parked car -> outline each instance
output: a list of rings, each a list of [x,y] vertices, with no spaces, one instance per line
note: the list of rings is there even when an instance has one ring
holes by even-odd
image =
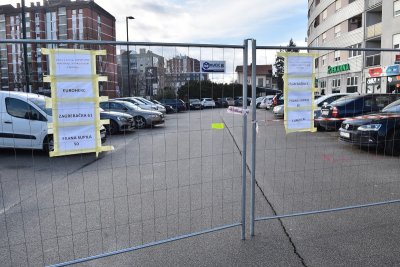
[[[212,107],[211,108],[216,106],[215,101],[211,98],[202,98],[201,100],[201,104],[203,108],[208,108]]]
[[[378,149],[382,149],[387,155],[400,156],[400,100],[398,100],[386,106],[381,112],[377,113],[359,116],[342,122],[339,132],[340,140],[349,143],[362,147],[372,147]]]
[[[148,104],[143,102],[135,97],[124,97],[122,98],[117,98],[114,100],[126,101],[131,103],[139,107],[144,110],[153,110],[151,111],[157,110],[157,107],[153,104]]]
[[[52,134],[48,134],[48,123],[52,123],[52,110],[45,107],[45,102],[48,97],[36,94],[22,92],[0,91],[0,113],[1,117],[0,126],[0,147],[9,148],[28,149],[43,150],[47,152],[54,150],[54,143]],[[100,132],[102,143],[106,142],[106,130],[102,125]]]
[[[163,113],[164,114],[166,114],[166,108],[162,105],[154,103],[147,99],[142,97],[135,97],[135,99],[136,99],[143,102],[144,103],[148,105],[150,105],[156,110]]]
[[[136,127],[140,129],[150,126],[156,125],[164,123],[164,116],[161,112],[141,109],[140,107],[129,102],[120,100],[109,100],[100,103],[100,107],[104,110],[109,111],[114,111],[119,112],[126,113],[134,117]]]
[[[243,104],[243,98],[241,97],[234,97],[234,106],[242,106]]]
[[[164,107],[166,111],[166,114],[172,113],[175,112],[175,111],[171,105],[163,104],[157,100],[155,99],[150,99],[149,101],[153,102],[152,103],[160,105]]]
[[[237,106],[242,106],[243,104],[243,97],[234,97],[234,105]],[[247,97],[247,105],[248,107],[251,103],[252,98],[251,97]]]
[[[400,94],[366,94],[364,95],[358,95],[346,96],[339,99],[327,105],[323,105],[321,108],[321,116],[317,119],[319,126],[326,130],[338,130],[343,121],[347,119],[352,117],[369,113],[381,111],[384,107],[391,103],[400,98]]]
[[[262,97],[257,97],[255,102],[256,104],[256,108],[259,108],[261,103],[266,96],[260,96]],[[254,104],[251,102],[250,105],[251,106]]]
[[[134,117],[126,113],[110,111],[106,111],[101,108],[100,109],[100,119],[109,119],[110,123],[105,125],[106,131],[110,134],[115,134],[119,132],[123,132],[130,131],[134,130],[135,126],[135,122]]]
[[[334,94],[330,94],[324,95],[319,97],[314,100],[314,119],[316,119],[320,117],[321,115],[321,106],[329,104],[337,100],[342,97],[352,95],[359,95],[359,93],[332,93]],[[317,121],[318,120],[314,121],[314,126],[319,130],[323,130],[323,128],[319,126],[319,122]]]
[[[280,105],[276,106],[273,108],[273,112],[275,116],[275,117],[279,118],[283,118],[284,116],[284,105]]]
[[[259,106],[259,108],[264,109],[270,109],[272,105],[272,101],[275,95],[268,95],[264,97]]]
[[[234,106],[234,99],[230,97],[225,97],[223,98],[217,98],[217,100],[215,102],[216,107],[221,107],[225,108],[229,106]]]
[[[188,105],[188,109],[193,110],[199,110],[203,108],[201,104],[201,103],[200,99],[189,99]]]
[[[174,112],[186,111],[187,109],[185,104],[184,101],[183,101],[179,99],[162,99],[158,102],[160,102],[165,105],[170,105],[174,110]]]

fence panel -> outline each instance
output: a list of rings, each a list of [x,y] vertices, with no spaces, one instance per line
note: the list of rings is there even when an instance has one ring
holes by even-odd
[[[352,113],[355,107],[364,109],[364,113],[377,113],[389,104],[400,98],[399,92],[398,65],[393,65],[397,52],[391,49],[355,49],[344,47],[299,48],[300,52],[312,52],[316,54],[315,67],[315,102],[330,94],[348,93],[354,95],[347,98],[348,106],[334,103],[328,116],[324,116],[323,101],[316,107],[315,126],[319,128],[317,132],[307,132],[285,133],[284,121],[288,119],[280,108],[257,109],[257,120],[258,130],[256,136],[256,157],[248,158],[248,162],[255,162],[255,182],[258,189],[262,191],[265,201],[255,203],[255,221],[284,218],[395,203],[400,202],[399,161],[398,155],[400,151],[398,144],[399,118],[398,109],[395,107],[380,115],[361,116],[361,114]],[[257,62],[270,62],[280,50],[276,47],[259,47],[257,49]],[[352,104],[350,99],[360,94],[369,96],[361,105]],[[380,60],[371,67],[368,59],[370,55],[376,55]],[[387,94],[377,97],[371,97],[375,94]],[[345,118],[349,119],[342,125]],[[327,131],[326,126],[330,127]]]
[[[242,144],[236,141],[242,138],[243,116],[227,113],[225,108],[209,108],[165,114],[165,123],[128,132],[113,133],[107,137],[106,145],[112,145],[115,150],[101,153],[98,158],[93,154],[83,154],[58,157],[50,157],[44,152],[28,149],[2,148],[0,156],[0,241],[0,261],[3,266],[38,266],[58,264],[63,265],[110,255],[217,230],[244,225],[243,218]],[[27,44],[37,53],[30,63],[30,90],[35,93],[50,94],[49,85],[43,82],[43,75],[49,75],[45,56],[40,56],[40,47],[83,49],[107,50],[107,55],[97,59],[97,72],[108,77],[108,82],[100,82],[100,94],[111,98],[131,95],[160,99],[175,99],[206,98],[237,97],[242,96],[242,86],[237,84],[236,65],[243,65],[243,46],[228,46],[130,43],[128,55],[125,45],[114,42],[67,42],[65,46],[58,42],[35,42]],[[225,72],[200,74],[200,62],[204,61],[225,61]],[[19,70],[13,78],[11,69],[7,75],[9,90],[24,90],[25,86],[22,74]],[[0,44],[11,51],[12,47],[22,46],[21,41]],[[176,95],[176,91],[188,81],[187,86]],[[2,117],[8,116],[8,111],[3,111]],[[127,65],[131,71],[128,79]],[[235,141],[234,134],[240,136]],[[212,127],[216,124],[223,127]]]

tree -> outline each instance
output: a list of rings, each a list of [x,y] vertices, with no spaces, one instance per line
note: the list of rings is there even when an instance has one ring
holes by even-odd
[[[275,75],[277,78],[277,85],[279,90],[283,91],[284,87],[283,77],[284,73],[284,57],[280,56],[277,56],[274,64],[276,71],[275,70]],[[288,45],[286,49],[281,49],[280,52],[294,52],[298,53],[299,51],[300,50],[296,48],[295,49],[296,45],[292,38],[291,38]]]

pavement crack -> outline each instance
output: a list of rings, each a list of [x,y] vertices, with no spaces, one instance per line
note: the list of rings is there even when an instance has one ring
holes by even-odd
[[[303,267],[308,267],[305,261],[305,260],[300,254],[297,248],[281,218],[277,218],[285,235],[287,238],[293,249],[294,254],[298,257]],[[266,195],[260,186],[257,180],[255,180],[255,182],[258,188],[262,194],[267,203],[271,209],[274,215],[277,216],[278,214],[275,208]],[[240,149],[238,144],[233,134],[230,130],[224,119],[222,115],[220,114],[222,120],[225,126],[229,133],[232,138],[235,145],[239,151],[240,155],[242,155],[242,150]],[[247,158],[246,160],[246,167],[249,173],[251,174],[251,169],[250,167],[247,163]]]

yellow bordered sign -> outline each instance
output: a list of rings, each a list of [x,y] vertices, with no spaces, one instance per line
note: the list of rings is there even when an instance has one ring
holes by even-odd
[[[286,133],[294,132],[309,131],[314,132],[317,130],[314,126],[314,94],[315,88],[314,84],[315,78],[314,60],[316,55],[312,53],[303,53],[284,52],[277,55],[285,58],[285,69],[283,77],[284,83],[284,114],[285,118],[284,122]]]
[[[107,77],[96,75],[96,56],[101,55],[106,55],[106,50],[99,50],[95,51],[75,49],[50,49],[42,48],[42,54],[48,55],[48,59],[50,68],[50,75],[44,77],[44,82],[49,82],[51,85],[51,100],[46,102],[46,108],[52,108],[52,113],[53,121],[48,124],[48,133],[53,134],[54,146],[54,151],[50,152],[50,157],[95,152],[97,157],[100,152],[113,150],[113,146],[101,146],[100,127],[109,121],[100,121],[99,103],[101,99],[106,101],[107,97],[99,97],[98,81],[107,81]]]

